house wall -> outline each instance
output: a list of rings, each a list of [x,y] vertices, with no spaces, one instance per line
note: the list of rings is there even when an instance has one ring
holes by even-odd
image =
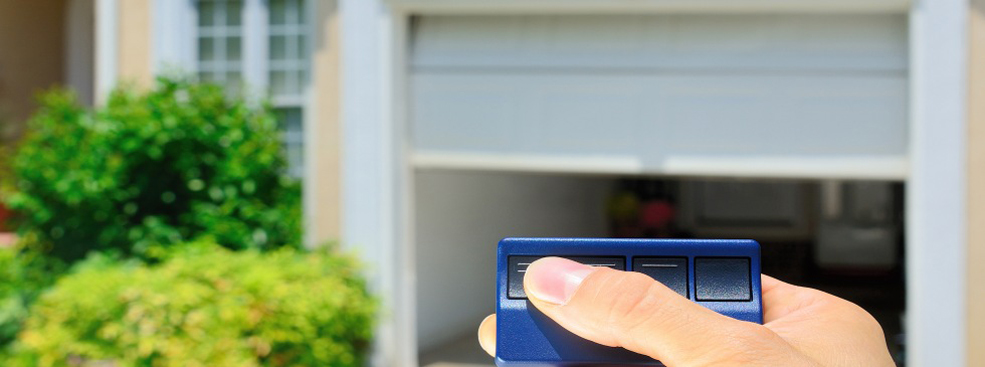
[[[340,30],[336,1],[317,1],[315,7],[314,46],[312,56],[312,83],[313,89],[310,94],[308,123],[305,127],[306,171],[305,186],[306,240],[308,244],[316,245],[331,241],[336,241],[340,239],[341,187],[340,143],[340,65],[339,54]]]
[[[35,98],[38,92],[63,82],[65,34],[64,30],[66,11],[65,1],[57,0],[40,0],[32,1],[30,6],[25,6],[24,2],[17,0],[0,0],[0,143],[19,135],[25,121],[36,108]]]
[[[985,305],[985,268],[980,265],[985,261],[985,226],[980,225],[985,222],[985,0],[972,0],[969,15],[969,40],[968,129],[968,170],[967,199],[968,221],[967,292],[967,334],[968,366],[985,366],[985,349],[980,347],[985,344]]]
[[[151,57],[151,0],[121,0],[117,3],[119,7],[117,13],[119,30],[117,36],[118,47],[117,58],[117,81],[124,83],[131,83],[140,87],[149,87],[153,80]]]

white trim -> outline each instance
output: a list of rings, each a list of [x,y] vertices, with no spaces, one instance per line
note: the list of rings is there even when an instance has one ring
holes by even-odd
[[[794,157],[671,157],[665,160],[662,167],[665,172],[672,175],[719,176],[742,177],[838,179],[905,180],[908,172],[908,160],[904,157],[866,157],[834,158]]]
[[[906,247],[907,319],[907,366],[966,366],[966,228],[966,155],[967,59],[967,2],[962,0],[923,0],[915,3],[911,15],[910,41],[911,45],[911,172],[906,194]]]
[[[79,100],[83,105],[90,106],[94,104],[95,82],[95,15],[96,15],[94,2],[90,0],[69,0],[66,6],[66,18],[64,34],[65,40],[65,55],[64,72],[66,85],[77,92]]]
[[[389,67],[393,85],[390,91],[392,120],[394,125],[393,138],[394,151],[390,153],[394,158],[397,170],[393,181],[396,186],[394,204],[396,216],[395,230],[396,246],[398,250],[394,252],[399,268],[397,273],[400,307],[397,311],[398,332],[397,339],[405,341],[398,352],[398,362],[406,361],[409,366],[418,366],[419,346],[417,338],[417,281],[414,209],[414,169],[411,163],[412,145],[408,95],[410,90],[409,64],[411,56],[409,46],[411,19],[408,13],[394,12],[391,28],[390,40],[400,40],[400,42],[391,42],[391,61]]]
[[[249,87],[249,91],[255,91],[265,95],[269,81],[269,56],[268,52],[269,46],[269,3],[265,0],[244,0],[241,42],[243,49],[242,69],[243,79]]]
[[[374,366],[410,367],[417,365],[413,307],[415,300],[403,298],[414,291],[400,288],[405,284],[413,284],[413,268],[406,268],[407,242],[399,242],[404,222],[395,196],[404,189],[394,180],[403,177],[396,156],[399,150],[395,135],[394,114],[396,110],[394,99],[405,95],[395,84],[394,72],[401,70],[397,54],[402,46],[394,46],[405,24],[400,15],[391,14],[380,0],[340,0],[339,9],[341,28],[341,65],[344,71],[341,77],[342,183],[342,244],[356,250],[371,267],[369,280],[374,292],[382,297],[383,305],[372,362]]]
[[[314,162],[326,159],[318,156],[321,136],[316,136],[313,132],[325,130],[314,128],[318,124],[327,122],[318,120],[317,94],[315,86],[316,70],[314,64],[315,60],[316,40],[322,37],[323,25],[318,24],[320,8],[317,1],[306,1],[304,14],[308,37],[306,38],[308,54],[306,58],[308,63],[307,67],[309,77],[302,89],[303,99],[299,101],[302,107],[302,140],[303,162],[302,169],[304,173],[301,178],[302,187],[310,189],[302,190],[303,236],[302,242],[308,248],[314,248],[323,244],[315,237],[310,229],[316,224],[312,219],[318,205],[316,192],[325,190],[316,186],[318,182],[315,174],[311,173],[318,167]],[[328,45],[325,47],[338,47],[335,45]],[[266,7],[269,12],[269,0]],[[269,48],[269,37],[267,43]]]
[[[151,16],[152,42],[151,52],[152,74],[157,75],[173,71],[191,72],[196,70],[197,51],[195,33],[195,26],[197,22],[197,14],[194,0],[153,0]]]
[[[764,12],[782,11],[911,12],[911,142],[909,158],[884,161],[879,176],[907,178],[907,350],[909,366],[960,366],[966,363],[964,260],[967,222],[964,211],[965,177],[965,60],[967,4],[961,0],[917,0],[913,2],[902,0],[850,1],[712,0],[507,0],[495,2],[472,0],[390,0],[389,6],[381,0],[341,0],[343,30],[343,186],[345,244],[361,246],[367,259],[379,269],[378,290],[391,310],[408,304],[394,288],[396,276],[406,275],[406,266],[393,259],[414,250],[407,237],[412,233],[407,211],[413,200],[394,195],[408,195],[409,182],[394,182],[407,174],[391,154],[402,146],[395,133],[400,132],[407,116],[391,120],[389,114],[409,99],[403,84],[406,68],[400,55],[388,55],[389,51],[403,49],[392,42],[407,42],[390,32],[390,27],[413,14],[430,13],[461,14],[632,12]],[[414,335],[400,331],[402,314],[395,314],[381,327],[380,344],[375,365],[402,366],[414,365]],[[415,168],[464,165],[460,157],[417,155],[410,157]],[[631,161],[616,159],[605,165],[623,165],[623,169],[636,169]],[[707,166],[722,165],[722,161],[703,163]],[[490,161],[487,166],[512,164]],[[692,160],[687,166],[702,166]],[[862,163],[851,171],[858,173]]]
[[[594,13],[607,12],[611,13],[638,12],[660,13],[683,12],[724,13],[830,12],[857,13],[905,13],[909,8],[912,0],[706,0],[500,0],[496,1],[478,0],[388,0],[393,9],[409,13],[449,14],[478,13],[498,14],[517,13],[531,14],[542,13],[560,14],[571,13]]]
[[[304,93],[304,88],[302,88],[302,95],[296,96],[273,96],[269,97],[270,101],[274,107],[303,107],[310,106],[305,102],[309,101],[307,97]]]
[[[560,173],[615,174],[641,173],[645,170],[643,164],[634,156],[619,157],[613,156],[559,156],[535,155],[481,154],[451,153],[439,152],[417,152],[412,154],[411,162],[414,167],[420,169],[455,169],[470,170]]]
[[[118,27],[118,0],[98,0],[95,7],[96,35],[96,60],[95,67],[96,83],[95,104],[100,105],[104,104],[117,81],[118,45],[117,33]]]
[[[567,156],[520,154],[475,154],[425,151],[413,153],[411,161],[414,167],[425,169],[450,169],[558,173],[603,174],[665,174],[670,175],[793,178],[903,180],[908,176],[908,163],[906,157],[869,157],[827,158],[801,157],[732,157],[678,156],[670,157],[656,165],[648,165],[635,156]]]

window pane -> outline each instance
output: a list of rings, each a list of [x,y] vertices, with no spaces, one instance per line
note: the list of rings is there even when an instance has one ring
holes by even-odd
[[[298,60],[305,60],[307,56],[306,47],[307,46],[306,42],[306,38],[304,34],[296,36],[296,55],[293,56]]]
[[[215,4],[210,1],[200,1],[198,4],[198,22],[199,26],[210,26],[214,24],[215,10]]]
[[[286,24],[287,20],[287,15],[286,17],[287,9],[286,10],[287,5],[285,0],[269,0],[270,23],[273,25],[279,25]]]
[[[276,96],[296,96],[300,95],[305,73],[301,71],[289,70],[291,71],[275,71],[271,73],[270,86],[272,94]]]
[[[271,94],[276,95],[285,95],[288,91],[288,85],[286,72],[282,71],[272,71],[270,77],[270,84]]]
[[[213,39],[209,38],[199,38],[198,51],[198,57],[200,61],[211,61],[215,60],[215,48]]]
[[[236,61],[241,60],[242,56],[241,37],[231,37],[226,40],[226,60]]]
[[[303,23],[301,20],[302,9],[301,8],[301,2],[298,0],[285,0],[287,4],[287,21],[292,24],[299,24]]]
[[[270,36],[270,42],[269,46],[270,58],[272,60],[282,60],[286,58],[287,54],[287,47],[286,38],[283,36]]]
[[[276,110],[279,122],[283,132],[284,148],[288,164],[288,173],[293,176],[300,178],[303,174],[303,109],[296,107],[282,108]]]
[[[237,72],[227,72],[225,75],[225,84],[227,89],[229,93],[237,94],[240,92],[241,84],[242,84],[240,74]]]
[[[243,6],[241,1],[228,1],[225,13],[226,16],[225,25],[230,26],[237,26],[241,25],[242,13]]]
[[[291,95],[293,96],[300,95],[300,89],[299,72],[295,71],[287,72],[287,95]]]

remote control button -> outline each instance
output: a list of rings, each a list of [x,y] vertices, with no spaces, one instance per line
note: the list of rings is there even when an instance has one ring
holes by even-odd
[[[748,301],[752,299],[750,277],[750,258],[724,257],[720,258],[696,257],[694,265],[695,282],[696,290],[696,300],[701,301]]]
[[[688,297],[688,259],[685,257],[636,257],[633,261],[633,271],[643,273],[660,282],[669,288],[686,298]]]
[[[527,297],[523,288],[523,277],[529,265],[534,261],[541,258],[554,255],[545,255],[543,256],[509,256],[508,259],[509,266],[508,271],[508,297],[515,299],[525,299]],[[599,267],[607,267],[619,270],[625,270],[625,258],[621,257],[599,257],[577,256],[560,256],[587,265]]]

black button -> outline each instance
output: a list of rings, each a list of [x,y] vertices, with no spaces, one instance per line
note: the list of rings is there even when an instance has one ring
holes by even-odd
[[[508,272],[508,298],[527,298],[523,286],[523,277],[529,265],[535,260],[552,255],[546,255],[542,256],[508,256],[509,265]],[[625,270],[625,258],[621,257],[597,257],[575,256],[561,256],[587,265],[599,267],[607,267],[619,270]]]
[[[707,258],[697,257],[695,261],[695,267],[694,272],[695,276],[696,296],[697,301],[751,301],[750,270],[750,260],[746,258]]]
[[[647,275],[668,287],[684,297],[688,297],[688,262],[686,257],[635,257],[633,263],[633,271],[640,272]]]

